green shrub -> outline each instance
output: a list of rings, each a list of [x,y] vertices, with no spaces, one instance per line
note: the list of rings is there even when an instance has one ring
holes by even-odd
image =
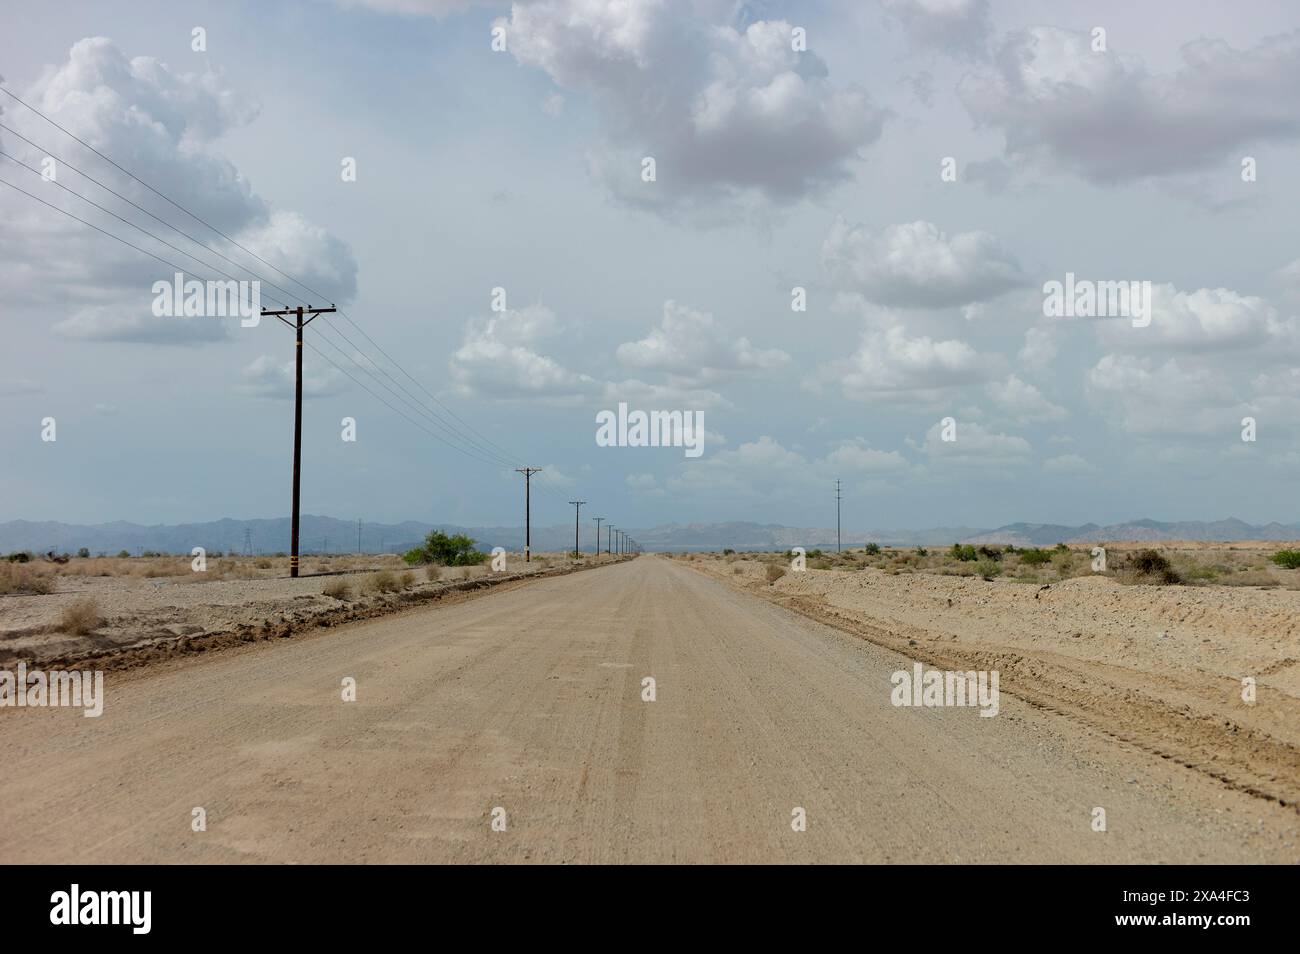
[[[1300,568],[1300,550],[1281,550],[1271,556],[1270,559],[1275,564],[1288,569],[1296,569]]]
[[[9,554],[7,560],[12,563],[28,563],[31,559],[31,553],[24,551],[17,551]]]
[[[445,566],[466,566],[479,565],[487,559],[487,555],[474,549],[474,540],[463,534],[450,536],[439,531],[431,531],[422,545],[407,552],[403,559],[410,565],[435,564]]]
[[[924,547],[918,547],[915,552],[916,557],[928,557],[929,551]]]
[[[972,562],[978,560],[978,554],[974,546],[954,543],[951,550],[951,556],[955,559],[964,562]]]
[[[1034,548],[1020,551],[1019,558],[1022,563],[1031,566],[1037,566],[1044,565],[1051,562],[1052,555],[1048,552],[1039,548]]]
[[[881,548],[877,542],[868,542],[864,548],[864,553],[873,556],[881,554]]]
[[[987,580],[991,580],[1002,573],[1001,565],[995,560],[988,558],[983,558],[978,561],[975,568],[978,575]]]

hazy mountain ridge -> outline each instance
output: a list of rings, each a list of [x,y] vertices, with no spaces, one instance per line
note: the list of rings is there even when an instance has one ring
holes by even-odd
[[[149,551],[182,554],[200,545],[210,552],[244,553],[247,531],[253,553],[288,552],[290,525],[288,518],[242,520],[225,518],[216,521],[170,525],[145,525],[122,521],[91,525],[16,520],[0,523],[0,553],[18,550],[74,552],[85,546],[92,554]],[[1144,519],[1103,526],[1014,523],[994,529],[942,527],[919,530],[843,531],[843,545],[857,547],[869,541],[896,546],[945,546],[954,542],[1030,546],[1113,541],[1165,541],[1300,540],[1300,523],[1252,525],[1231,517],[1223,520],[1166,522]],[[715,523],[670,524],[628,531],[648,550],[785,550],[795,546],[823,549],[836,546],[835,528],[801,528],[742,521]],[[524,527],[475,527],[407,521],[392,524],[361,522],[360,552],[404,552],[433,530],[470,535],[483,550],[498,546],[517,551],[524,546]],[[300,539],[302,553],[349,553],[358,551],[357,522],[316,515],[302,515]],[[534,526],[531,533],[534,551],[563,551],[573,546],[573,525]],[[582,550],[594,548],[594,523],[584,522],[581,531]],[[602,548],[608,536],[602,529]]]

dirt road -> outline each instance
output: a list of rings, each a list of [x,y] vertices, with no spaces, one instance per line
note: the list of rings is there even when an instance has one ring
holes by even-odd
[[[667,861],[1008,862],[1297,862],[1297,815],[1001,694],[999,715],[984,719],[976,708],[904,708],[891,706],[891,672],[912,667],[906,658],[770,605],[664,559],[648,558],[539,582],[458,605],[419,609],[322,633],[108,676],[105,714],[96,720],[69,709],[0,709],[0,862],[574,862]],[[356,702],[341,699],[344,677],[356,679]],[[1105,809],[1106,832],[1092,831],[1095,807]],[[794,809],[806,812],[807,831],[791,830]],[[196,807],[206,812],[206,831],[191,830]],[[655,679],[655,701],[643,701],[645,677]]]

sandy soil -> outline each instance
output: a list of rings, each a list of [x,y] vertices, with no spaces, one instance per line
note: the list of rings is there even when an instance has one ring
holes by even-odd
[[[528,575],[570,565],[564,554],[543,554],[526,564],[521,555],[508,555],[506,573],[494,575],[489,566],[442,568],[436,581],[428,581],[425,567],[408,568],[397,559],[355,559],[363,569],[343,575],[306,575],[293,580],[287,576],[287,561],[249,559],[250,571],[265,578],[219,579],[188,571],[189,561],[163,558],[152,568],[144,561],[118,561],[139,564],[131,575],[109,576],[69,573],[57,576],[57,592],[44,595],[0,595],[0,665],[72,659],[86,653],[107,654],[133,648],[199,641],[218,634],[259,632],[299,627],[318,618],[337,621],[374,615],[435,595],[441,589],[461,581]],[[104,620],[89,635],[66,633],[60,618],[65,609],[78,598],[92,598]],[[412,572],[414,583],[399,593],[377,594],[361,592],[371,568]],[[324,595],[325,588],[342,579],[351,585],[350,597],[344,600]],[[164,563],[170,573],[175,564],[184,569],[179,576],[147,578],[139,572],[156,572]],[[270,565],[263,570],[250,566],[256,562]]]
[[[1112,735],[1246,791],[1296,807],[1300,795],[1300,591],[1241,587],[1128,585],[1095,575],[1035,586],[1017,582],[930,574],[895,574],[875,569],[790,571],[772,584],[765,579],[767,564],[753,560],[700,557],[687,564],[714,577],[943,668],[999,670],[1003,689],[1041,706],[1079,718]],[[1253,706],[1242,699],[1244,676],[1256,679],[1257,699]]]
[[[644,558],[497,590],[474,601],[416,609],[294,640],[262,643],[106,676],[106,711],[98,720],[64,709],[0,710],[0,800],[0,862],[759,862],[1300,862],[1295,812],[1128,745],[1081,722],[1003,695],[1000,715],[982,719],[974,709],[899,709],[890,704],[890,672],[910,665],[910,658],[737,591],[665,558]],[[339,684],[347,675],[357,679],[357,701],[342,702]],[[1091,830],[1096,807],[1106,809],[1107,831]],[[192,830],[193,809],[206,811],[206,832]],[[807,831],[790,827],[795,808],[806,811]],[[644,678],[656,679],[655,701],[643,701]],[[505,831],[491,829],[495,808],[504,812]]]

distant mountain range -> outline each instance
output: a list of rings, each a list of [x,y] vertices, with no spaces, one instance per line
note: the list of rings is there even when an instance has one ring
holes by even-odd
[[[93,525],[17,520],[0,523],[0,554],[18,550],[72,552],[85,547],[93,554],[150,551],[183,554],[200,545],[210,552],[269,554],[289,550],[290,524],[288,518],[242,520],[226,519],[202,523],[149,526],[120,521]],[[1146,519],[1105,526],[1015,523],[994,529],[942,527],[914,531],[900,530],[845,531],[842,544],[857,547],[869,541],[896,546],[945,546],[954,542],[1031,546],[1112,541],[1167,541],[1300,540],[1300,523],[1254,525],[1232,518],[1226,520],[1165,522]],[[523,548],[524,527],[469,527],[413,521],[391,524],[350,521],[315,515],[302,515],[299,545],[303,553],[405,552],[433,530],[468,534],[484,551],[499,545],[514,552]],[[801,528],[750,522],[665,524],[647,529],[628,529],[644,549],[653,551],[776,550],[835,546],[834,528]],[[535,551],[565,551],[573,546],[572,524],[532,527],[532,545]],[[589,551],[594,545],[594,523],[583,521],[581,547]]]

